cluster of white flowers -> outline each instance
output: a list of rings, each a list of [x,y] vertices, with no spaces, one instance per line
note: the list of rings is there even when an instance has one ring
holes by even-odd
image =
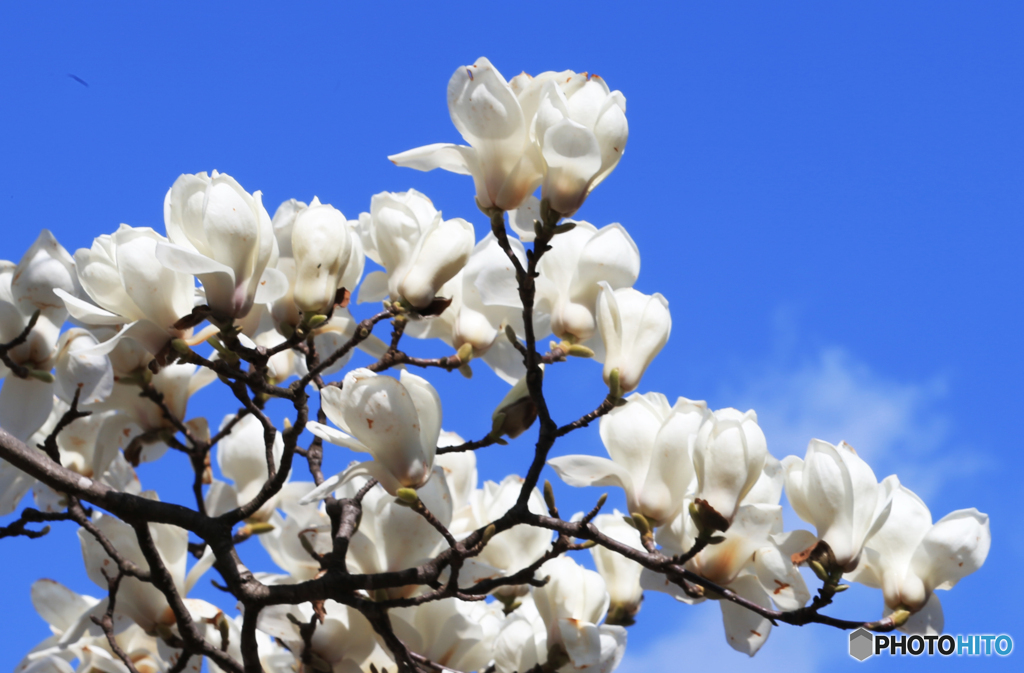
[[[645,590],[666,592],[686,603],[718,599],[729,645],[751,656],[764,644],[778,615],[805,608],[813,596],[798,566],[808,566],[823,582],[812,609],[827,606],[845,579],[883,590],[884,615],[873,627],[938,633],[944,624],[936,589],[947,589],[983,564],[991,542],[987,516],[968,508],[934,522],[922,501],[893,476],[880,481],[850,446],[811,440],[805,457],[773,458],[754,411],[711,410],[701,401],[634,392],[672,330],[667,299],[633,289],[640,273],[640,252],[623,225],[567,220],[620,160],[628,137],[624,96],[596,76],[568,71],[506,79],[484,58],[452,75],[447,92],[452,121],[469,145],[434,144],[390,157],[397,165],[470,174],[491,226],[480,240],[468,219],[445,219],[420,192],[380,193],[355,221],[318,199],[285,201],[271,218],[257,193],[218,171],[180,176],[163,202],[166,233],[125,225],[71,255],[45,230],[19,263],[0,262],[0,427],[32,451],[39,447],[88,484],[155,501],[132,469],[175,448],[193,460],[197,514],[240,523],[234,544],[256,535],[280,571],[251,576],[261,587],[310,587],[332,573],[371,579],[344,597],[261,603],[254,640],[243,634],[243,619],[187,594],[206,571],[240,563],[234,551],[189,542],[189,532],[168,522],[132,523],[98,512],[78,531],[87,574],[109,596],[82,596],[49,579],[32,585],[32,600],[54,633],[28,653],[18,671],[162,672],[174,668],[225,670],[245,658],[271,671],[399,671],[422,663],[426,670],[612,671],[622,657]],[[570,355],[602,362],[607,399],[576,426],[598,419],[607,455],[547,456],[559,430],[538,398],[542,380]],[[442,399],[429,381],[406,368],[467,369],[478,358],[513,387],[493,409],[491,434],[474,443],[442,429]],[[623,489],[628,512],[559,519],[552,494],[537,488],[544,461],[570,486],[613,486]],[[58,515],[87,497],[0,460],[0,515],[13,513],[29,490],[43,515]],[[543,421],[529,476],[478,483],[475,449],[515,439],[541,414]],[[204,417],[185,417],[190,396],[219,377],[247,407],[212,430]],[[275,395],[305,405],[307,385],[319,390],[319,421],[307,421],[304,407],[278,431],[262,409]],[[370,455],[333,476],[320,475],[322,442]],[[397,350],[401,336],[444,341],[456,354],[420,361]],[[780,501],[784,489],[795,513],[816,530],[784,530]],[[350,294],[358,303],[383,302],[384,312],[361,323],[348,311]],[[356,346],[377,362],[341,373]],[[292,456],[307,456],[313,481],[297,481]],[[597,573],[564,553],[590,547]],[[359,509],[342,536],[338,502]],[[390,345],[370,332],[383,319],[394,324]],[[417,581],[410,569],[429,569],[442,557],[436,575]],[[303,428],[317,437],[308,450],[295,447]],[[534,349],[550,334],[557,339],[545,355]],[[381,268],[363,276],[367,258]],[[212,455],[224,480],[213,478]]]

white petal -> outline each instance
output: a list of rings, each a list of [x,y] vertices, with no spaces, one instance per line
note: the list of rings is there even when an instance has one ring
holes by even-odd
[[[565,483],[571,486],[583,487],[588,486],[616,486],[622,488],[626,491],[628,499],[632,502],[634,498],[634,486],[632,478],[627,470],[609,459],[584,455],[570,455],[550,459],[548,463]]]
[[[271,303],[283,297],[287,294],[289,288],[289,284],[287,276],[276,269],[267,267],[263,272],[253,300],[255,304],[262,304]]]
[[[81,323],[89,325],[121,325],[128,321],[125,317],[118,315],[75,297],[58,288],[53,292],[63,300],[70,315]]]
[[[360,452],[371,453],[370,449],[361,442],[353,437],[333,428],[310,420],[306,425],[306,429],[316,436],[332,444]]]
[[[18,439],[24,442],[45,423],[53,406],[54,392],[53,384],[41,382],[35,379],[23,379],[9,375],[3,382],[0,391],[0,426]]]
[[[729,601],[720,601],[727,642],[734,650],[753,656],[767,640],[771,630],[771,622],[754,612]],[[729,588],[741,596],[771,610],[771,600],[754,575],[746,575],[733,582]]]
[[[389,294],[388,287],[388,278],[387,274],[381,271],[374,271],[364,278],[357,295],[357,303],[362,304],[363,303],[378,302],[388,298]]]
[[[407,167],[422,171],[428,171],[438,168],[458,174],[468,175],[472,173],[477,164],[475,150],[469,147],[445,143],[436,143],[388,156],[388,159],[398,166]]]

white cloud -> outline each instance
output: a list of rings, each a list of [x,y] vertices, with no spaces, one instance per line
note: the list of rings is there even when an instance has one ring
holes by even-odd
[[[754,408],[768,439],[771,452],[778,457],[790,454],[803,455],[809,440],[814,437],[834,443],[844,440],[854,446],[881,478],[892,473],[898,474],[902,482],[927,500],[952,475],[979,469],[985,461],[977,452],[949,446],[948,437],[949,421],[938,408],[947,388],[940,377],[921,382],[903,382],[881,375],[840,348],[826,348],[814,357],[794,364],[771,364],[754,369],[752,375],[719,397],[738,407]]]

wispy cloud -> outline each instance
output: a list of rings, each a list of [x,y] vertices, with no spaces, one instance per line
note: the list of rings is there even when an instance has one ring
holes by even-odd
[[[723,392],[722,398],[739,407],[756,409],[773,454],[779,457],[790,454],[802,455],[813,436],[834,443],[845,440],[857,449],[881,478],[894,472],[924,498],[938,489],[945,480],[956,474],[980,469],[985,459],[976,452],[949,445],[950,420],[938,409],[946,393],[946,385],[941,376],[918,382],[900,381],[877,372],[840,347],[822,348],[815,356],[796,362],[773,362],[749,369],[747,378]]]

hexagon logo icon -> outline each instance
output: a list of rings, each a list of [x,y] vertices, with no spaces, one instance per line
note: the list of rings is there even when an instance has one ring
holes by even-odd
[[[849,655],[862,662],[874,654],[874,649],[873,644],[874,638],[870,632],[863,628],[859,628],[849,635]]]

